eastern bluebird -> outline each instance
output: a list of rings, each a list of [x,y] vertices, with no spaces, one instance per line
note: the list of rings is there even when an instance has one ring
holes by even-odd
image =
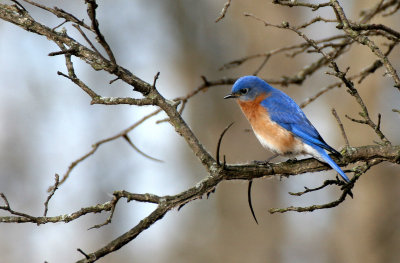
[[[340,153],[328,145],[308,119],[298,105],[287,95],[281,91],[274,88],[261,79],[255,76],[245,76],[238,79],[234,84],[231,93],[223,98],[236,98],[239,105],[242,111],[250,123],[255,134],[262,145],[266,148],[277,154],[286,156],[295,155],[308,154],[321,161],[325,162],[335,169],[346,182],[350,181],[346,175],[341,169],[330,157],[325,150],[340,156]]]

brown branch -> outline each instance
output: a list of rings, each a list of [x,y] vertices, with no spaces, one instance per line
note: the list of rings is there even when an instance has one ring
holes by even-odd
[[[117,201],[115,199],[125,198],[129,201],[133,200],[141,202],[148,202],[158,204],[158,206],[149,216],[142,220],[134,227],[102,248],[92,253],[88,254],[89,258],[85,258],[82,262],[92,262],[118,249],[132,240],[154,223],[162,218],[166,213],[174,208],[177,208],[214,190],[219,183],[225,180],[250,180],[255,178],[271,176],[286,176],[329,169],[330,167],[314,159],[307,159],[305,160],[284,162],[275,164],[271,163],[263,166],[259,165],[227,165],[224,167],[216,167],[210,171],[210,175],[198,183],[193,187],[177,195],[160,197],[152,194],[135,194],[124,191],[118,191],[114,192],[114,199],[103,204],[100,204],[90,207],[83,208],[76,212],[70,214],[53,217],[34,217],[11,209],[8,201],[2,193],[1,195],[6,205],[0,207],[1,209],[9,212],[15,216],[0,217],[0,222],[11,223],[25,223],[29,222],[39,224],[62,222],[69,222],[89,213],[96,213],[107,211],[113,211]],[[400,146],[363,146],[365,147],[351,148],[349,146],[344,155],[344,159],[339,160],[332,156],[339,165],[362,161],[366,162],[366,166],[370,167],[384,161],[396,163],[400,163]],[[111,221],[112,216],[112,212],[106,222],[97,226],[99,227]],[[359,165],[359,170],[364,168]]]
[[[330,23],[337,22],[337,20],[332,19],[328,19],[318,16],[314,18],[310,20],[310,21],[303,24],[297,27],[297,29],[301,29],[306,28],[311,25],[317,22],[321,22],[321,21],[326,23]]]
[[[312,11],[315,11],[319,9],[320,8],[330,6],[330,3],[328,2],[319,4],[315,4],[303,2],[299,2],[298,0],[273,0],[273,3],[285,6],[292,7],[298,6],[303,7],[307,7],[312,9]]]
[[[93,32],[93,30],[88,25],[83,22],[83,20],[80,20],[73,15],[57,7],[51,8],[29,0],[23,0],[23,1],[28,3],[39,8],[47,11],[51,13],[60,18],[62,18],[66,20],[62,23],[65,23],[65,21],[69,22],[74,23],[87,29]],[[58,27],[61,25],[57,26]]]
[[[57,74],[66,78],[70,80],[78,86],[90,96],[94,101],[99,95],[96,93],[91,89],[83,82],[78,78],[76,76],[72,77],[65,74],[59,71],[57,71]],[[73,75],[75,75],[74,73]],[[106,104],[105,102],[104,104]],[[69,59],[70,61],[70,58]]]
[[[367,37],[352,29],[352,25],[348,20],[342,8],[337,0],[330,0],[333,8],[335,12],[337,18],[341,23],[343,25],[343,29],[347,34],[351,38],[361,44],[368,46],[375,55],[380,59],[396,84],[394,86],[400,90],[400,79],[396,71],[389,60],[387,56],[385,56],[377,45],[371,40]]]
[[[346,117],[353,121],[353,122],[357,122],[362,124],[366,124],[370,126],[384,143],[390,145],[391,143],[386,137],[380,129],[380,127],[371,120],[373,119],[370,118],[368,110],[363,101],[357,90],[353,87],[349,87],[348,91],[356,100],[361,107],[362,111],[358,114],[365,120],[357,120],[346,115]]]
[[[0,18],[16,25],[26,30],[43,36],[56,43],[61,43],[66,46],[66,49],[76,49],[77,51],[76,56],[83,60],[86,63],[92,66],[93,69],[98,70],[103,70],[115,75],[128,84],[134,87],[134,90],[148,96],[152,88],[151,85],[135,76],[128,70],[120,66],[114,64],[109,61],[104,59],[96,52],[89,49],[64,33],[57,32],[46,26],[34,20],[27,12],[23,12],[15,7],[7,5],[0,4]]]
[[[306,35],[295,28],[291,26],[287,23],[282,23],[282,25],[274,25],[251,14],[246,14],[246,16],[249,16],[259,21],[263,22],[265,26],[270,26],[283,29],[287,29],[295,33],[301,37],[313,47],[316,51],[322,55],[324,59],[329,62],[331,67],[334,69],[334,73],[328,72],[327,73],[335,76],[342,80],[348,89],[348,91],[356,100],[361,107],[362,111],[360,114],[364,119],[366,121],[360,123],[368,124],[385,144],[391,144],[389,140],[385,136],[377,125],[373,122],[369,116],[368,110],[353,83],[346,75],[349,68],[347,68],[346,72],[342,72],[330,54],[325,54],[323,50],[311,39],[309,39]]]
[[[342,136],[345,142],[346,147],[350,146],[349,145],[349,143],[348,138],[344,129],[344,127],[335,109],[333,107],[332,109],[332,113],[334,116],[338,124],[341,131]]]
[[[119,97],[102,97],[98,96],[96,97],[92,97],[91,104],[115,105],[124,105],[122,104],[141,106],[156,105],[156,101],[152,98],[146,97],[148,98],[138,99],[127,97],[123,98]]]
[[[65,32],[59,33],[37,22],[21,7],[0,4],[0,18],[15,24],[25,29],[44,36],[53,41],[60,47],[61,51],[50,53],[54,55],[65,55],[68,74],[58,73],[71,80],[92,98],[92,104],[114,105],[119,104],[140,105],[154,105],[161,108],[141,119],[144,121],[162,111],[168,115],[168,120],[174,127],[178,134],[182,135],[192,150],[208,171],[208,176],[193,187],[179,194],[172,196],[158,196],[150,194],[137,194],[120,191],[114,192],[114,196],[111,201],[82,209],[74,213],[57,217],[35,217],[13,210],[4,194],[0,194],[4,203],[0,208],[14,216],[0,217],[0,222],[30,222],[40,224],[51,222],[69,222],[89,213],[99,213],[105,211],[111,211],[105,223],[93,226],[97,228],[111,223],[117,202],[122,198],[132,200],[157,204],[157,208],[147,217],[142,220],[134,227],[102,248],[92,253],[86,253],[79,249],[86,258],[81,262],[92,262],[122,247],[163,217],[166,213],[174,208],[179,208],[191,201],[199,198],[212,192],[219,183],[225,180],[250,180],[254,178],[278,176],[290,176],[307,172],[327,170],[331,168],[315,159],[310,159],[273,164],[269,163],[263,166],[259,165],[224,165],[220,166],[219,157],[217,163],[200,143],[180,115],[184,109],[188,99],[209,87],[233,83],[235,79],[223,79],[212,82],[203,77],[204,84],[185,96],[170,100],[165,99],[156,89],[157,74],[152,85],[138,78],[127,70],[117,65],[111,49],[100,32],[96,14],[97,3],[93,0],[87,0],[88,8],[88,14],[92,22],[91,31],[96,33],[97,39],[106,51],[110,61],[104,58],[88,40],[91,50],[68,36]],[[341,79],[351,93],[355,90],[351,77],[346,76],[347,71],[340,71],[334,60],[350,46],[357,39],[343,38],[340,43],[324,42],[318,42],[310,39],[295,27],[290,27],[288,23],[283,23],[279,28],[290,29],[307,41],[290,50],[292,58],[301,52],[318,52],[324,56],[300,71],[294,76],[284,77],[276,82],[283,84],[294,83],[298,84],[323,66],[330,64],[334,71],[333,75]],[[71,58],[73,54],[92,66],[96,70],[103,70],[115,75],[116,79],[120,79],[132,86],[143,95],[144,99],[122,98],[105,98],[98,95],[76,76]],[[395,163],[400,163],[400,146],[393,146],[389,143],[383,146],[346,147],[342,158],[331,157],[341,166],[360,161],[364,163],[353,169],[357,176],[355,180],[372,166],[384,161]],[[141,123],[140,121],[116,135],[105,139],[96,143],[91,151],[71,164],[63,178],[54,184],[53,192],[49,194],[49,200],[59,184],[64,181],[75,166],[93,154],[101,144],[111,141],[120,137],[124,138],[129,142],[128,132]],[[273,3],[289,6],[302,6],[314,9],[332,5],[332,2],[319,4],[311,4],[295,1],[277,1]],[[368,20],[378,13],[388,8],[386,2],[382,1],[371,12],[367,12],[362,20]],[[347,195],[351,194],[350,189],[344,188],[343,195],[335,202],[319,206],[332,207],[342,203]],[[369,117],[368,112],[363,110],[364,122],[368,124],[368,120],[374,124],[376,132],[380,131],[380,114],[376,125]],[[374,64],[365,72],[365,76],[371,74],[381,65]],[[389,39],[396,41],[395,35],[387,30],[382,30],[385,35],[391,35]],[[263,68],[269,58],[266,54],[263,62],[258,68],[256,73]],[[79,23],[67,16],[65,20],[72,21],[78,29]],[[43,8],[53,14],[57,9]],[[361,100],[360,107],[364,107],[360,96],[355,97]],[[310,207],[308,211],[321,208]],[[47,211],[48,201],[45,206],[45,216]],[[316,18],[315,22],[325,20]],[[374,30],[377,35],[377,29],[365,29]],[[387,139],[382,135],[381,140]],[[223,16],[227,12],[222,10]],[[386,65],[382,59],[382,65]]]
[[[99,27],[99,23],[96,16],[96,10],[98,6],[96,2],[96,0],[84,0],[87,5],[87,12],[89,17],[92,22],[91,28],[93,29],[96,34],[97,38],[96,37],[97,40],[102,46],[106,52],[114,67],[117,63],[113,53],[105,38],[101,32],[100,31]]]
[[[266,56],[262,62],[256,70],[254,71],[253,75],[256,76],[257,76],[260,71],[261,71],[268,61],[270,57],[271,56]]]
[[[178,112],[181,115],[189,99],[198,94],[199,92],[204,91],[211,87],[215,87],[223,85],[232,85],[236,80],[236,78],[224,78],[216,80],[212,80],[212,81],[207,80],[205,76],[201,76],[203,83],[195,89],[184,96],[177,97],[172,100],[175,104],[176,106],[181,105],[181,106]],[[169,121],[169,117],[164,119],[158,120],[156,123],[158,124]]]
[[[270,163],[263,165],[245,164],[247,165],[226,165],[225,170],[230,175],[225,178],[228,180],[248,180],[257,178],[279,176],[284,176],[288,177],[309,172],[317,172],[331,169],[329,166],[312,158],[294,161],[290,160],[282,163]],[[345,166],[352,163],[372,161],[376,159],[382,160],[393,163],[399,163],[400,159],[400,146],[368,145],[370,146],[352,147],[344,147],[341,152],[343,157],[340,159],[332,155],[331,158],[340,166]]]
[[[277,176],[283,175],[288,176],[313,171],[331,169],[328,166],[314,159],[306,159],[308,160],[291,161],[275,164],[270,163],[264,166],[258,165],[228,165],[222,169],[222,167],[210,171],[211,175],[198,183],[193,187],[179,194],[172,196],[166,196],[157,198],[153,201],[160,202],[155,210],[148,216],[142,220],[135,226],[100,249],[92,253],[88,254],[89,258],[83,259],[77,262],[93,262],[104,256],[117,250],[134,239],[141,233],[153,224],[164,217],[166,213],[174,208],[178,208],[191,201],[199,198],[214,190],[219,183],[225,180],[249,180],[260,177]],[[383,161],[400,162],[400,146],[364,146],[366,147],[352,148],[346,153],[345,158],[348,162],[366,161],[366,165],[360,165],[357,172],[365,171]],[[287,211],[296,211],[301,212],[305,209],[312,210],[337,206],[344,201],[345,197],[351,193],[351,188],[355,184],[349,184],[348,188],[344,188],[342,196],[336,201],[329,204],[317,206],[312,206],[308,208],[287,208]],[[355,176],[352,180],[357,180],[359,176]],[[271,212],[284,212],[280,210]],[[338,164],[342,165],[344,164],[338,161]]]
[[[392,109],[392,112],[396,112],[400,114],[400,110],[398,109]]]
[[[217,165],[221,165],[220,160],[220,148],[223,137],[228,130],[234,123],[233,121],[232,123],[231,123],[226,127],[225,128],[222,132],[220,136],[217,144],[216,155],[216,159]]]
[[[224,18],[231,3],[231,0],[228,0],[225,4],[223,8],[220,13],[220,15],[215,21],[216,23],[223,19]]]
[[[314,188],[303,187],[306,189],[304,191],[298,192],[287,192],[291,195],[296,196],[301,196],[305,194],[321,190],[327,187],[327,186],[343,184],[343,181],[339,180],[325,180],[321,186]]]
[[[22,10],[25,11],[27,11],[22,4],[21,4],[16,0],[10,0],[13,2]]]
[[[11,207],[8,200],[4,194],[5,193],[0,193],[0,196],[3,200],[5,204],[4,206],[0,206],[0,210],[8,211],[10,214],[14,215],[18,218],[21,218],[25,220],[35,220],[35,217],[32,216],[21,212],[14,211]],[[12,218],[11,217],[4,217],[0,217],[0,222],[7,222],[8,218]]]
[[[126,198],[128,202],[134,200],[134,201],[159,204],[164,198],[151,194],[140,194],[130,193],[126,191],[115,191],[113,195],[113,199],[105,203],[83,208],[73,213],[50,217],[45,216],[37,217],[29,215],[25,213],[19,212],[12,209],[6,197],[3,193],[0,193],[0,196],[3,200],[5,204],[4,206],[0,206],[0,210],[7,211],[14,216],[0,216],[0,222],[5,223],[34,223],[38,225],[49,223],[56,223],[63,222],[67,223],[77,219],[85,215],[93,213],[99,213],[107,211],[111,211],[111,217],[117,203],[119,199]],[[111,221],[110,217],[106,222],[109,220]]]
[[[343,191],[340,197],[336,200],[332,202],[320,205],[313,205],[306,207],[297,207],[291,206],[284,208],[272,208],[268,210],[270,214],[279,213],[283,213],[291,211],[300,212],[311,212],[315,210],[319,210],[324,209],[333,208],[344,202],[349,192],[345,191]]]
[[[122,137],[127,141],[130,146],[140,154],[145,157],[151,160],[158,162],[163,162],[162,160],[155,158],[147,154],[142,151],[135,145],[133,143],[127,134],[124,134]]]
[[[356,31],[369,30],[381,30],[386,32],[394,36],[399,39],[400,37],[400,32],[397,31],[393,29],[382,24],[358,24],[350,23],[350,25],[349,25],[351,29]]]
[[[67,223],[71,221],[75,220],[87,214],[92,213],[99,213],[105,211],[109,211],[111,208],[110,202],[106,202],[106,203],[84,208],[82,208],[74,213],[56,216],[50,217],[45,216],[39,217],[32,216],[21,212],[15,211],[10,207],[7,200],[6,206],[0,206],[0,210],[7,211],[14,216],[0,216],[0,222],[5,223],[34,223],[38,225],[49,223],[54,223],[63,222]],[[0,193],[0,195],[5,201],[6,199],[3,193]]]
[[[171,124],[176,130],[185,140],[189,146],[202,163],[208,169],[215,165],[215,161],[198,140],[181,116],[177,110],[175,102],[167,100],[151,85],[138,78],[126,69],[101,57],[98,53],[91,50],[82,45],[67,35],[56,32],[34,20],[28,13],[22,12],[14,7],[6,5],[0,4],[0,18],[22,27],[23,29],[31,31],[44,36],[58,44],[61,43],[66,47],[75,48],[78,50],[76,55],[84,61],[92,66],[96,70],[103,70],[115,75],[133,87],[135,91],[141,92],[147,98],[154,101],[156,105],[160,107],[168,116]],[[97,25],[95,14],[95,1],[88,1],[88,13],[92,20],[93,26],[96,30]],[[69,78],[82,88],[87,87],[78,79],[71,77]]]
[[[361,77],[358,82],[359,83],[360,83],[369,75],[373,73],[379,68],[382,66],[383,66],[383,64],[381,60],[376,60],[372,65],[366,68],[362,71]],[[386,56],[387,56],[391,53],[395,46],[399,44],[399,42],[392,42],[392,43],[388,45],[388,50],[383,54]]]
[[[250,60],[258,58],[264,58],[263,62],[256,70],[253,74],[257,74],[265,65],[268,58],[274,55],[281,53],[285,51],[289,51],[294,50],[292,54],[288,54],[289,57],[293,57],[303,52],[312,46],[307,41],[300,44],[287,46],[280,48],[272,50],[268,52],[247,56],[243,58],[232,61],[225,64],[218,70],[226,69],[238,66]],[[283,75],[280,79],[265,79],[265,81],[271,84],[278,84],[283,86],[287,86],[291,84],[301,85],[307,77],[311,75],[321,68],[330,62],[323,57],[318,59],[314,62],[302,68],[302,69],[292,76],[287,76]],[[323,48],[329,46],[336,47],[329,54],[332,58],[336,58],[341,55],[345,51],[345,47],[353,43],[347,39],[344,39],[344,35],[339,35],[330,37],[314,41],[316,44],[334,40],[343,39],[344,40],[339,43],[335,44],[330,43],[322,47]],[[249,14],[245,14],[245,16],[254,16]]]
[[[92,145],[92,149],[87,153],[81,157],[71,163],[66,172],[61,178],[60,185],[64,183],[67,179],[74,168],[79,164],[95,153],[99,147],[103,144],[125,136],[131,131],[145,121],[161,112],[161,109],[159,109],[147,115],[140,120],[119,133],[115,135],[97,142]],[[142,105],[152,105],[153,101],[150,99],[144,99],[122,98],[103,98],[98,96],[93,98],[92,104],[119,105],[117,104]],[[175,98],[174,101],[179,102],[179,101],[186,102],[186,101],[200,92],[210,87],[222,85],[233,84],[234,79],[222,79],[213,81],[209,81],[203,76],[204,83],[194,90],[190,92],[185,96]],[[153,87],[155,87],[156,82],[159,76],[159,72],[154,76]],[[59,73],[64,76],[70,79],[70,77],[62,73]],[[147,156],[146,154],[137,149],[143,155]],[[47,191],[51,191],[54,188],[50,187]],[[157,121],[158,124],[161,121]],[[149,156],[147,157],[154,158]]]
[[[79,164],[85,160],[89,157],[93,155],[102,144],[109,142],[124,136],[148,119],[156,115],[162,111],[160,110],[156,110],[151,113],[145,116],[141,119],[122,131],[115,135],[101,140],[97,142],[92,145],[92,149],[87,153],[71,163],[68,168],[67,170],[62,177],[62,178],[59,183],[59,185],[63,184],[68,178],[73,169]],[[52,191],[54,187],[50,187],[47,191]]]
[[[312,96],[308,98],[298,106],[300,106],[300,108],[304,108],[305,107],[317,99],[322,95],[326,93],[332,89],[338,87],[340,87],[342,84],[342,82],[336,82],[332,84],[331,84],[326,87],[322,88],[322,89]]]
[[[59,175],[57,174],[55,174],[55,182],[53,186],[51,187],[52,189],[49,194],[44,204],[45,209],[44,210],[43,216],[46,217],[47,215],[48,209],[48,205],[51,199],[54,195],[56,190],[57,190],[60,183],[59,179]]]
[[[97,49],[87,36],[79,26],[79,25],[74,24],[73,26],[74,26],[86,41],[90,46],[94,52],[95,52],[101,57],[104,59],[105,59],[102,55]]]
[[[351,41],[347,39],[343,40],[343,45],[336,49],[326,54],[322,50],[315,41],[309,38],[303,33],[294,27],[290,26],[288,22],[283,22],[279,25],[272,24],[252,14],[246,13],[244,15],[252,18],[263,23],[264,25],[281,29],[286,29],[291,31],[295,33],[301,37],[312,47],[319,53],[323,55],[319,60],[304,68],[295,76],[289,82],[300,84],[304,81],[305,78],[313,73],[324,65],[329,64],[334,65],[334,59],[336,58],[344,51],[345,47],[351,43]],[[283,79],[288,78],[284,76]]]
[[[291,206],[284,208],[275,208],[269,209],[270,214],[279,213],[283,213],[291,211],[300,212],[311,212],[315,210],[327,209],[335,207],[344,202],[347,196],[354,197],[351,191],[354,186],[356,181],[360,178],[361,175],[365,173],[373,166],[379,164],[383,160],[375,159],[370,161],[369,161],[364,164],[357,167],[355,176],[352,179],[350,183],[342,187],[342,193],[338,199],[334,201],[325,204],[319,205],[313,205],[306,207],[297,207]],[[322,189],[329,185],[335,184],[333,180],[329,180],[324,182],[322,186],[312,189],[306,189],[306,191],[297,193],[289,193],[295,195],[302,195],[302,194]]]
[[[372,74],[379,68],[384,64],[379,60],[377,60],[369,66],[364,69],[360,72],[351,76],[347,77],[350,81],[354,80],[358,78],[359,78],[358,82],[359,84],[368,76]],[[323,88],[318,92],[314,95],[308,98],[302,103],[300,105],[301,109],[305,107],[309,104],[314,101],[322,95],[326,93],[330,90],[334,88],[342,86],[342,82],[334,82],[336,83],[331,84],[326,87]],[[389,45],[388,49],[385,53],[386,56],[390,54],[393,49],[398,43],[399,42],[394,42]]]
[[[391,0],[393,1],[389,1],[386,5],[387,7],[391,7],[391,5],[396,4],[396,6],[386,13],[383,14],[383,16],[389,16],[393,14],[399,10],[400,8],[400,2],[399,2],[395,0]]]

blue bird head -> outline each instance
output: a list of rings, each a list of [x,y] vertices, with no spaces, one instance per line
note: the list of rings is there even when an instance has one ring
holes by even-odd
[[[232,98],[236,98],[243,101],[251,101],[255,99],[262,94],[273,92],[275,89],[266,82],[258,77],[254,76],[245,76],[238,79],[234,84],[232,88],[231,93],[225,96],[224,99]]]

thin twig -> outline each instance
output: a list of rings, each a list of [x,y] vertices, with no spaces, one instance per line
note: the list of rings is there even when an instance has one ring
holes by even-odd
[[[59,179],[59,175],[57,174],[55,174],[55,182],[53,186],[52,185],[52,189],[49,194],[44,204],[44,208],[45,207],[43,216],[46,217],[47,215],[48,210],[48,206],[49,202],[55,193],[55,192],[58,188],[59,182],[60,184]]]
[[[75,27],[85,40],[90,46],[94,52],[95,52],[101,57],[104,59],[106,59],[103,56],[94,45],[83,31],[80,27],[79,25],[75,24],[72,25]]]
[[[70,54],[72,55],[77,53],[77,50],[73,48],[71,49],[66,49],[61,51],[51,52],[47,55],[50,56],[56,56],[61,55]]]
[[[318,16],[314,18],[310,20],[310,21],[303,24],[297,27],[297,29],[302,29],[307,27],[317,22],[322,22],[320,21],[327,23],[333,23],[338,21],[334,19],[328,19]]]
[[[228,0],[225,4],[223,8],[220,13],[220,15],[215,21],[216,23],[223,19],[224,18],[229,7],[231,3],[231,0]]]
[[[89,17],[92,22],[92,28],[95,32],[97,37],[98,42],[102,45],[108,55],[109,58],[112,63],[112,64],[116,65],[117,63],[113,53],[110,47],[104,37],[99,28],[99,23],[96,16],[96,9],[98,6],[96,2],[96,0],[84,0],[87,4],[87,12]]]
[[[83,255],[83,257],[84,255],[86,259],[89,259],[89,257],[82,249],[78,248],[77,247],[77,251]]]
[[[127,128],[115,135],[101,140],[92,145],[92,149],[87,153],[71,163],[61,179],[59,185],[63,184],[67,179],[74,168],[79,164],[95,153],[99,147],[103,144],[114,140],[119,138],[128,133],[135,128],[150,118],[156,115],[161,112],[160,108],[147,115]],[[53,187],[49,187],[48,191],[52,191]]]
[[[317,4],[308,3],[304,2],[300,2],[296,0],[295,1],[291,0],[273,0],[273,3],[285,6],[292,7],[296,6],[303,7],[307,7],[312,9],[312,11],[315,11],[319,9],[320,8],[329,6],[330,4],[329,2]]]
[[[16,0],[10,0],[15,3],[18,7],[27,12],[27,11],[22,4],[21,4]]]
[[[138,148],[137,147],[137,146],[133,144],[131,140],[127,134],[123,134],[125,135],[122,135],[122,139],[123,138],[127,141],[130,146],[140,154],[145,157],[151,160],[158,162],[164,162],[164,161],[153,157],[145,153]]]
[[[270,57],[271,56],[266,56],[260,65],[255,71],[253,74],[255,76],[259,75],[258,74],[266,64],[268,61]]]
[[[41,9],[45,10],[51,13],[60,18],[66,19],[64,20],[70,22],[77,24],[93,32],[93,30],[88,25],[83,22],[83,20],[80,20],[73,15],[59,8],[55,7],[56,8],[51,8],[29,0],[24,0],[24,2],[26,2]],[[56,26],[53,30],[56,28],[57,28]]]
[[[395,68],[393,66],[387,56],[385,56],[377,45],[372,40],[356,31],[352,29],[352,25],[348,20],[341,6],[337,0],[330,0],[332,7],[334,10],[337,18],[341,23],[343,25],[343,29],[348,35],[350,37],[361,44],[368,46],[375,55],[380,59],[391,76],[395,83],[395,87],[400,91],[400,79]]]
[[[252,204],[251,192],[253,181],[254,180],[249,180],[248,187],[247,195],[248,199],[248,204],[251,211],[253,217],[256,223],[257,225],[258,223],[258,221],[255,214]]]
[[[331,208],[335,207],[344,202],[347,196],[352,196],[351,189],[353,188],[354,184],[355,183],[351,183],[350,185],[349,183],[349,187],[345,187],[340,197],[336,200],[332,202],[320,205],[313,205],[305,207],[298,207],[290,206],[286,208],[272,208],[268,210],[271,214],[278,213],[283,213],[291,211],[300,212],[311,212],[315,210],[317,210]],[[320,187],[321,189],[325,187],[325,183],[324,185]],[[318,188],[315,189],[319,190]],[[307,191],[310,192],[311,190]]]
[[[95,225],[88,229],[89,230],[94,229],[101,228],[101,227],[111,223],[112,221],[113,216],[115,211],[116,206],[120,198],[120,197],[114,194],[113,198],[110,203],[111,205],[110,214],[106,221],[103,223]]]
[[[233,121],[232,123],[231,123],[224,129],[219,138],[216,151],[216,161],[219,166],[220,164],[220,148],[223,137],[227,131],[234,123]]]
[[[331,109],[332,113],[334,116],[338,124],[342,134],[343,139],[344,139],[346,147],[347,146],[349,146],[349,142],[348,138],[344,129],[344,127],[335,109],[333,108]]]

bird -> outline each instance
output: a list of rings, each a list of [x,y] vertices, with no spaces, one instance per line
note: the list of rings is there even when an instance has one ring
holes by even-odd
[[[236,99],[242,111],[248,120],[252,128],[255,135],[263,147],[279,155],[285,156],[310,155],[318,160],[326,163],[331,167],[348,183],[350,180],[342,170],[328,154],[327,151],[337,156],[341,156],[341,154],[327,144],[316,129],[293,99],[283,92],[273,87],[257,76],[242,76],[234,84],[230,94],[226,95],[224,99],[232,98]]]

